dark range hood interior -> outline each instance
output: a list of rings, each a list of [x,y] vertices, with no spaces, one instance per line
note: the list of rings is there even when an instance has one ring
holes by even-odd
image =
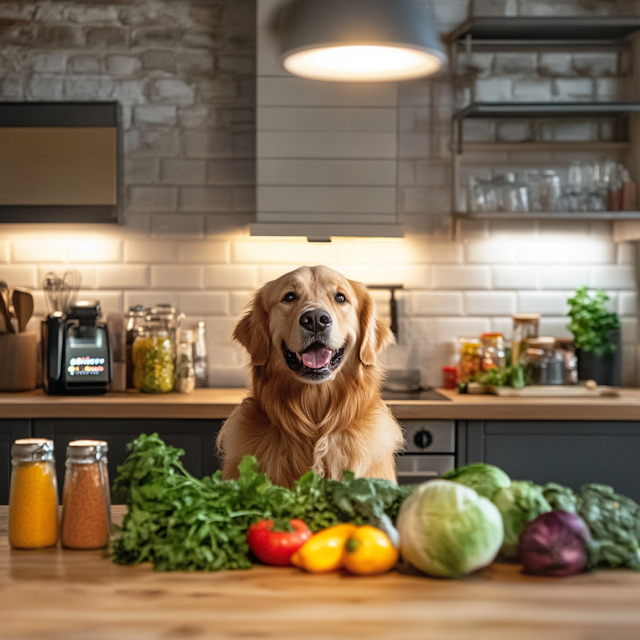
[[[17,102],[0,104],[0,223],[122,223],[122,148],[118,102]]]

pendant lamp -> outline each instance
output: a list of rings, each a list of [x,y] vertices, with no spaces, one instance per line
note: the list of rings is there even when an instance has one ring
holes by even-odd
[[[443,46],[439,38],[429,5],[417,0],[293,0],[280,14],[281,61],[286,70],[295,75],[316,80],[347,82],[385,82],[413,79],[430,75],[438,71],[446,58]]]

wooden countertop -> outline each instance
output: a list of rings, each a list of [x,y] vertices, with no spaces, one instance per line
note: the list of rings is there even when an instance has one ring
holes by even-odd
[[[64,640],[86,638],[93,640],[139,640],[271,638],[279,640],[400,640],[541,640],[636,640],[640,635],[640,573],[624,570],[604,571],[567,578],[546,578],[521,575],[518,565],[496,564],[463,580],[442,580],[393,572],[377,577],[357,577],[341,575],[312,576],[292,568],[255,567],[251,570],[213,573],[154,573],[149,566],[129,567],[115,566],[98,551],[70,551],[66,550],[10,551],[6,535],[6,507],[0,507],[0,636],[5,640]]]
[[[47,396],[41,390],[21,393],[0,393],[0,418],[126,418],[225,419],[247,394],[246,389],[199,389],[188,395],[175,393],[154,395],[135,392],[112,393],[102,396]],[[640,420],[640,389],[623,389],[619,397],[573,398],[513,398],[484,395],[460,395],[452,391],[440,390],[450,401],[392,400],[387,401],[397,419],[507,420]]]

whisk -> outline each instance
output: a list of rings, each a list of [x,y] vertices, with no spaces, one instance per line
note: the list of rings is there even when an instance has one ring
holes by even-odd
[[[52,272],[48,272],[45,276],[43,282],[43,287],[49,311],[52,312],[59,311],[63,313],[67,313],[76,301],[81,282],[81,273],[74,269],[66,272],[61,276]]]

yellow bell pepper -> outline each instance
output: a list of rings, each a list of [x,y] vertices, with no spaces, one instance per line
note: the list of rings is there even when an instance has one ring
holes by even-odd
[[[385,572],[389,570],[397,563],[399,555],[398,551],[384,532],[376,527],[365,525],[356,528],[346,542],[342,560],[344,568],[351,573],[362,575],[371,575]]]
[[[326,529],[315,534],[291,557],[292,564],[311,573],[326,573],[338,570],[342,567],[342,560],[346,543],[349,538],[357,529],[356,525],[341,524]]]

